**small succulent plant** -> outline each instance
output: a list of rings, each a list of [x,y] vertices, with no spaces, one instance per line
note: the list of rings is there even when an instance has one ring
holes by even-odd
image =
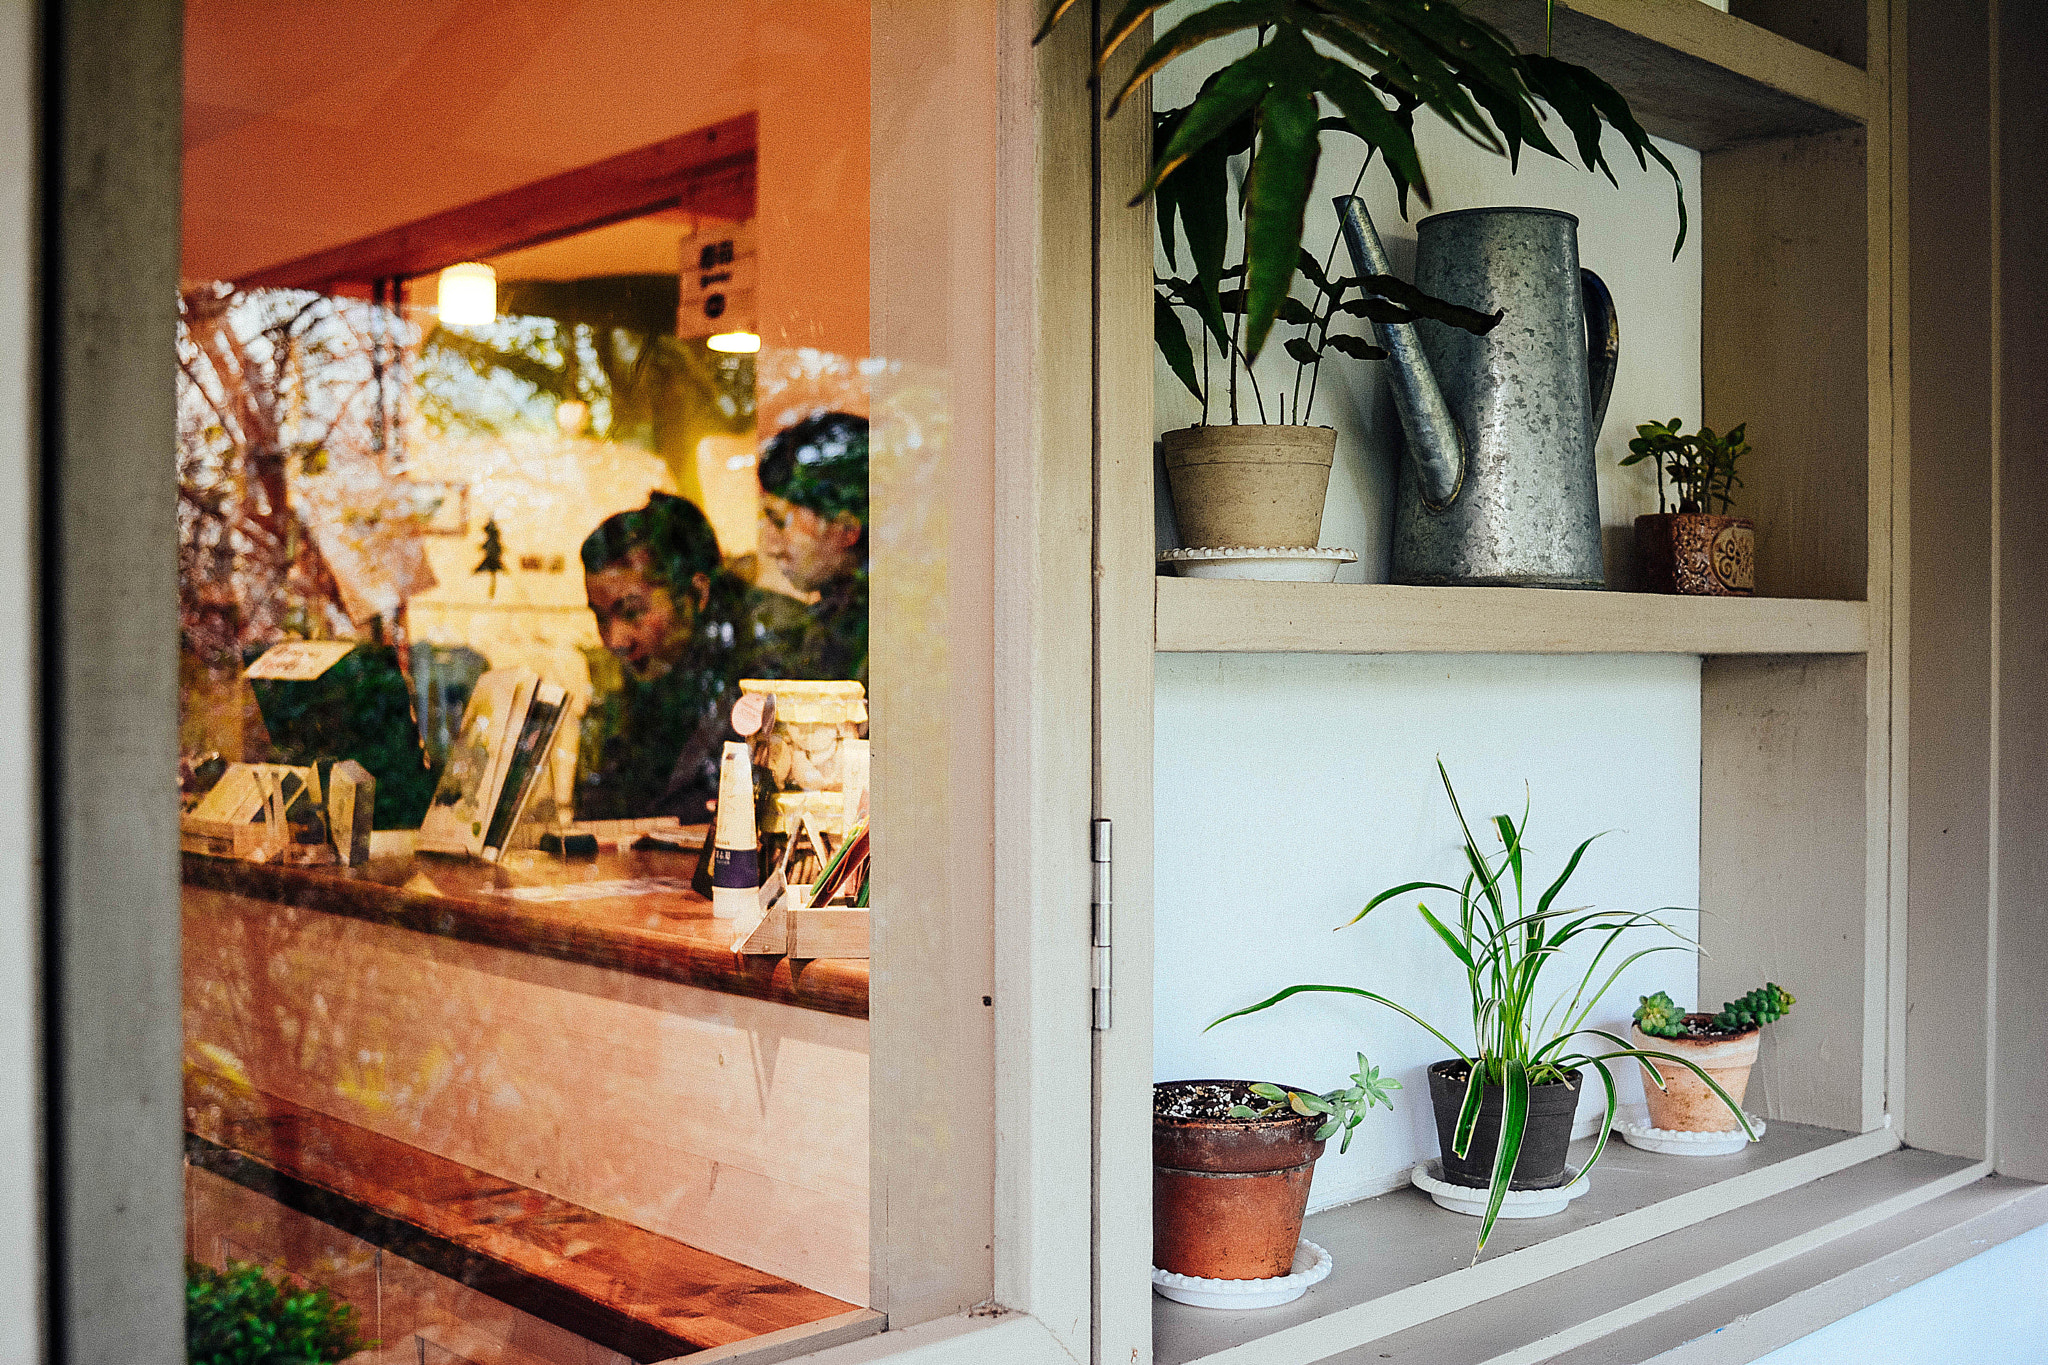
[[[1775,1022],[1789,1012],[1797,1000],[1775,983],[1766,984],[1725,1005],[1709,1022],[1707,1028],[1716,1033],[1738,1033]],[[1685,1037],[1689,1031],[1685,1014],[1665,991],[1642,997],[1633,1017],[1644,1034],[1669,1038]]]
[[[1229,1117],[1241,1119],[1266,1118],[1288,1109],[1305,1117],[1326,1116],[1314,1135],[1317,1141],[1323,1141],[1343,1131],[1340,1154],[1347,1151],[1352,1134],[1370,1109],[1383,1102],[1390,1111],[1395,1107],[1390,1092],[1402,1088],[1398,1080],[1382,1076],[1378,1068],[1370,1063],[1363,1053],[1358,1053],[1358,1070],[1351,1078],[1354,1084],[1318,1096],[1262,1082],[1250,1083],[1249,1090],[1264,1103],[1258,1107],[1235,1105],[1228,1110]]]
[[[1774,983],[1767,983],[1734,1001],[1725,1003],[1721,1011],[1713,1020],[1711,1027],[1718,1032],[1738,1032],[1776,1022],[1789,1012],[1796,999]]]
[[[1660,991],[1654,995],[1642,997],[1633,1017],[1643,1033],[1647,1035],[1671,1038],[1684,1036],[1687,1032],[1685,1013],[1666,992]]]

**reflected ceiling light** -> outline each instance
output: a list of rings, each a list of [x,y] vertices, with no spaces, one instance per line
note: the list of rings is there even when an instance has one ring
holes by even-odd
[[[446,325],[481,326],[494,322],[496,315],[496,278],[494,268],[484,263],[466,262],[449,266],[440,272],[438,302],[441,323]]]
[[[560,402],[555,411],[555,419],[559,430],[564,436],[575,437],[582,434],[588,423],[590,412],[589,404],[581,400],[570,399]]]
[[[761,347],[761,339],[757,334],[746,332],[731,332],[712,335],[706,339],[706,346],[715,351],[737,354],[757,354]]]

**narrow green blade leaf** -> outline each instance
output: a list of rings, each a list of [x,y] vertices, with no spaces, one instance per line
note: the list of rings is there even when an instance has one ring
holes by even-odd
[[[1454,1130],[1453,1153],[1462,1159],[1468,1156],[1482,1105],[1484,1090],[1484,1077],[1482,1069],[1476,1062],[1469,1066],[1466,1092],[1461,1104],[1459,1116]]]
[[[1475,1250],[1475,1261],[1486,1245],[1510,1186],[1526,1126],[1530,1099],[1530,1079],[1522,1063],[1514,1058],[1503,1058],[1503,1108],[1500,1139],[1492,1171],[1490,1197]]]
[[[1247,360],[1256,360],[1293,282],[1300,250],[1305,210],[1319,156],[1316,97],[1309,88],[1275,86],[1260,104],[1260,134],[1245,192],[1247,284],[1249,298],[1244,349]],[[1282,51],[1280,39],[1269,50]]]
[[[1169,61],[1201,45],[1236,32],[1273,25],[1282,18],[1287,8],[1286,0],[1224,0],[1191,15],[1153,43],[1111,103],[1105,115],[1113,118],[1123,101]],[[1239,66],[1254,60],[1271,48],[1263,48],[1232,65]]]

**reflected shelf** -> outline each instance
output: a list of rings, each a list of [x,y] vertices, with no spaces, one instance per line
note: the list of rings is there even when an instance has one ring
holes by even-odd
[[[1155,579],[1155,649],[1161,652],[1314,653],[1700,654],[1707,655],[1856,654],[1868,651],[1870,634],[1866,602],[1808,599],[1684,597],[1637,593],[1508,588],[1451,588],[1159,578]]]

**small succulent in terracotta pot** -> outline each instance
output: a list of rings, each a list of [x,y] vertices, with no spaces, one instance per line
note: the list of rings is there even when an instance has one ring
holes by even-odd
[[[1684,595],[1752,595],[1755,587],[1755,525],[1750,519],[1728,515],[1733,489],[1742,486],[1735,464],[1749,451],[1744,423],[1721,437],[1705,426],[1697,434],[1681,434],[1679,418],[1640,425],[1622,467],[1652,460],[1658,473],[1660,512],[1636,518],[1636,541],[1642,586],[1648,591]],[[1676,487],[1677,510],[1666,511],[1666,480]]]
[[[1323,1094],[1265,1083],[1230,1080],[1186,1080],[1154,1085],[1154,1266],[1180,1274],[1218,1280],[1266,1279],[1289,1275],[1300,1235],[1315,1163],[1329,1138],[1343,1133],[1342,1152],[1367,1111],[1381,1102],[1391,1110],[1398,1081],[1385,1077],[1360,1054],[1352,1085]]]
[[[1635,1014],[1634,1036],[1639,1047],[1656,1049],[1685,1058],[1719,1086],[1725,1097],[1712,1089],[1694,1072],[1662,1067],[1661,1078],[1643,1065],[1644,1090],[1652,1126],[1668,1131],[1713,1132],[1750,1131],[1740,1111],[1750,1073],[1758,1054],[1762,1026],[1785,1016],[1796,999],[1772,982],[1724,1005],[1720,1014],[1682,1012],[1665,992],[1642,998]]]

